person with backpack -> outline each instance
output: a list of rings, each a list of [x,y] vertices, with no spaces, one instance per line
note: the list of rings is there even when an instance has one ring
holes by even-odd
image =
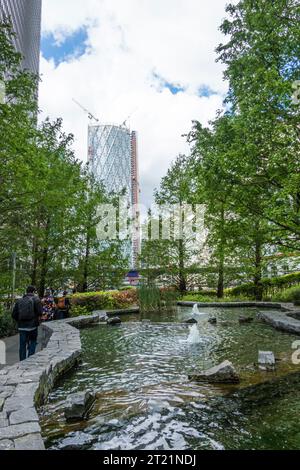
[[[69,299],[67,297],[67,293],[68,292],[64,291],[62,296],[57,298],[56,307],[56,311],[54,315],[54,320],[61,320],[67,318],[69,313],[70,303]]]
[[[34,354],[36,349],[38,332],[38,328],[43,312],[42,305],[39,297],[34,295],[36,290],[34,286],[29,286],[26,291],[25,295],[15,303],[12,314],[13,319],[17,322],[20,338],[19,353],[20,361],[22,361]]]

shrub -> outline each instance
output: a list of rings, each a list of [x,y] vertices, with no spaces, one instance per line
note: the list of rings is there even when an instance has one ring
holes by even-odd
[[[135,289],[134,290],[126,291],[93,292],[74,294],[71,298],[71,311],[76,307],[85,307],[89,313],[95,310],[103,310],[124,309],[129,307],[136,302],[137,296]]]
[[[272,297],[272,301],[287,302],[295,302],[298,306],[300,303],[300,287],[298,286],[294,286],[296,287],[292,287],[285,289],[282,291],[273,296]]]
[[[17,333],[17,326],[15,322],[12,318],[11,316],[11,312],[7,311],[5,311],[1,305],[0,303],[0,338],[11,336]]]
[[[296,272],[290,274],[284,275],[271,278],[264,278],[261,280],[261,284],[263,291],[263,297],[266,298],[272,297],[284,290],[300,284],[300,272]],[[242,295],[251,298],[255,297],[255,288],[253,283],[247,283],[232,288],[226,289],[225,293],[230,296],[237,296]]]
[[[72,306],[72,307],[70,311],[70,317],[89,316],[91,312],[86,308],[88,307],[82,306]]]

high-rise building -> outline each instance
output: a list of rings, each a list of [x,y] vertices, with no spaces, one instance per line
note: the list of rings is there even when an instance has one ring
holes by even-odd
[[[90,125],[88,133],[88,144],[89,148],[88,155],[91,170],[97,179],[102,181],[108,192],[120,193],[125,190],[130,206],[133,208],[132,217],[132,236],[129,247],[131,267],[136,267],[138,254],[140,249],[140,239],[139,216],[138,210],[139,198],[138,158],[137,139],[137,134],[135,131],[131,132],[127,127],[106,124],[104,125]]]
[[[39,72],[40,44],[41,40],[41,20],[42,0],[0,0],[0,18],[9,17],[11,18],[13,29],[16,35],[14,42],[17,51],[21,53],[23,57],[23,67],[36,74],[40,73]]]

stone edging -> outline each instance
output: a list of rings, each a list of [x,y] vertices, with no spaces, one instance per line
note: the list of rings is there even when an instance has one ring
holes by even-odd
[[[183,301],[178,303],[178,305],[187,306],[192,306],[196,303],[201,307],[246,307],[254,307],[268,309],[275,309],[277,310],[262,311],[258,313],[258,318],[274,327],[276,329],[287,332],[300,335],[300,321],[288,315],[291,314],[299,313],[299,307],[295,307],[292,303],[259,302],[219,302],[209,303],[185,302]]]
[[[259,312],[258,318],[274,327],[276,329],[290,333],[300,335],[300,321],[292,317],[288,316],[288,314],[284,312],[272,311],[268,311],[266,312]]]
[[[225,308],[244,307],[248,307],[269,308],[282,309],[284,305],[293,305],[291,304],[285,304],[273,302],[258,302],[252,301],[230,302],[203,302],[183,301],[179,301],[177,304],[181,306],[192,306],[196,304],[200,307],[221,307]]]
[[[43,340],[44,349],[26,360],[0,370],[0,450],[45,450],[36,407],[42,405],[58,378],[77,363],[81,354],[81,344],[79,328],[99,322],[99,314],[86,317],[79,317],[61,321],[56,321],[42,324]]]

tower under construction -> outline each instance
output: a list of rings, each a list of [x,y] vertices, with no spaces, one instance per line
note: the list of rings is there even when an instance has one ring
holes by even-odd
[[[136,269],[138,256],[140,249],[140,230],[138,206],[140,189],[139,190],[138,164],[137,133],[128,129],[125,125],[121,126],[110,124],[104,124],[102,125],[89,125],[88,136],[88,158],[90,166],[92,172],[98,180],[102,181],[106,189],[110,193],[121,193],[123,190],[127,196],[129,205],[132,209],[132,236],[128,248],[131,267]]]

